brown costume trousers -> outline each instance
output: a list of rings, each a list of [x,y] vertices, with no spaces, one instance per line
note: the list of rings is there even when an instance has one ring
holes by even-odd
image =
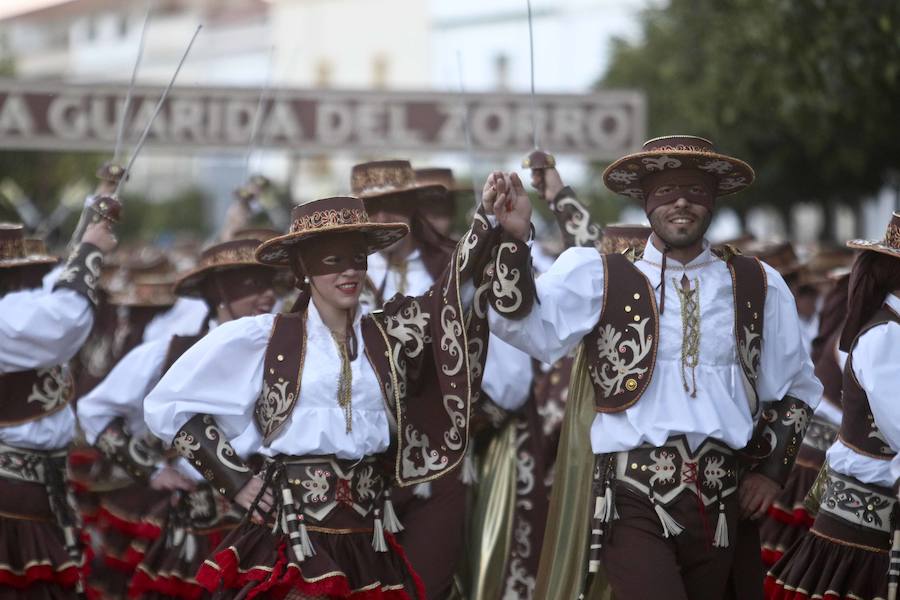
[[[443,600],[449,597],[454,588],[454,579],[459,567],[463,549],[465,526],[467,487],[460,481],[458,471],[453,471],[448,475],[431,482],[431,497],[422,499],[413,494],[414,487],[394,488],[392,494],[399,520],[405,529],[396,536],[414,570],[422,580],[429,600]]]
[[[724,500],[730,543],[726,548],[713,547],[712,542],[718,517],[718,508],[715,504],[705,508],[705,519],[694,494],[684,494],[665,510],[685,528],[679,535],[666,538],[652,504],[648,498],[619,485],[616,491],[615,503],[620,518],[613,521],[610,533],[605,539],[601,553],[602,564],[615,598],[633,600],[720,600],[733,596],[732,567],[736,557],[738,515],[739,511],[736,492]]]

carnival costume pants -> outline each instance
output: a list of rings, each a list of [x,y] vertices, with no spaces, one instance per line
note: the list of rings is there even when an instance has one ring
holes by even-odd
[[[601,552],[602,566],[616,598],[635,600],[719,600],[726,597],[735,550],[734,544],[724,548],[713,547],[710,527],[693,496],[685,494],[666,510],[686,529],[676,536],[664,537],[660,522],[649,499],[620,487],[615,502],[619,517],[615,522]],[[733,495],[725,500],[725,514],[730,532],[736,530],[738,511],[737,497]]]

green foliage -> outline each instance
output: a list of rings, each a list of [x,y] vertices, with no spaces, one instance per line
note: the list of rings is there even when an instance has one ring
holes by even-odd
[[[757,183],[736,199],[739,210],[762,202],[783,208],[799,201],[818,201],[826,204],[855,202],[880,188],[900,164],[900,138],[894,128],[900,104],[900,4],[894,0],[867,0],[863,3],[834,0],[673,0],[665,7],[646,10],[641,17],[643,35],[637,43],[615,40],[610,66],[601,83],[605,87],[633,87],[647,92],[650,135],[689,133],[711,138],[721,150],[747,160],[757,170]]]
[[[198,188],[190,188],[180,192],[175,196],[163,202],[152,202],[141,197],[126,194],[123,198],[124,216],[116,231],[123,240],[138,239],[150,242],[162,233],[168,234],[190,233],[202,238],[208,234],[205,216],[205,207],[208,199],[205,193]]]

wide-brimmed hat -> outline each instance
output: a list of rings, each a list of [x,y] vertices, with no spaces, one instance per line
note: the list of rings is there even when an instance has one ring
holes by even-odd
[[[453,198],[452,194],[471,194],[474,189],[470,186],[462,186],[457,184],[452,169],[441,167],[431,167],[427,168],[414,169],[415,177],[417,183],[424,186],[438,186],[442,187],[449,192],[448,198]]]
[[[649,225],[629,224],[609,224],[603,230],[603,236],[600,243],[600,252],[604,254],[622,254],[630,251],[637,252],[642,252],[653,229]]]
[[[9,268],[45,265],[50,267],[58,262],[58,258],[50,256],[42,240],[24,238],[23,225],[15,223],[0,223],[0,268]]]
[[[845,245],[850,248],[877,252],[900,258],[900,212],[893,212],[892,217],[887,226],[885,237],[881,240],[873,241],[860,239],[848,241]]]
[[[289,233],[269,240],[261,244],[256,252],[256,257],[261,263],[279,266],[289,265],[292,252],[298,243],[318,236],[346,232],[359,232],[365,235],[370,254],[390,246],[405,236],[409,231],[409,227],[401,223],[376,223],[370,222],[362,200],[354,197],[332,197],[309,202],[292,208],[291,223]]]
[[[203,284],[210,275],[239,268],[254,267],[271,269],[271,266],[256,260],[255,253],[260,243],[260,239],[248,239],[232,240],[213,245],[203,251],[196,266],[179,277],[175,283],[174,292],[179,296],[191,296],[198,297],[203,296]]]
[[[171,277],[148,275],[136,277],[121,290],[110,293],[108,300],[109,304],[116,306],[137,307],[169,307],[175,304],[176,298],[174,291],[175,280]]]
[[[281,235],[281,232],[274,229],[261,227],[249,227],[239,229],[234,232],[231,239],[235,240],[242,239],[253,239],[257,240],[261,243],[273,238]]]
[[[613,163],[604,171],[603,178],[605,185],[612,191],[639,201],[643,201],[645,192],[641,184],[642,180],[649,175],[676,169],[695,169],[714,177],[716,181],[716,196],[723,196],[743,190],[753,182],[755,174],[752,168],[742,160],[715,151],[712,142],[701,137],[684,135],[675,135],[655,138],[644,143],[642,151],[624,156]]]
[[[407,197],[411,199],[425,192],[447,190],[444,186],[431,183],[427,184],[421,184],[416,181],[416,174],[408,160],[388,160],[386,161],[376,161],[358,164],[353,167],[351,173],[351,191],[352,195],[365,201],[388,197]]]
[[[792,243],[785,241],[754,241],[744,245],[741,249],[742,253],[746,255],[756,257],[763,261],[784,276],[792,275],[804,269],[805,265],[799,258]]]

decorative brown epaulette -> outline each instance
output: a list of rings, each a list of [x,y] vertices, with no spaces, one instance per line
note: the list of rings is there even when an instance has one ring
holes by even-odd
[[[70,289],[84,296],[95,308],[98,303],[97,287],[103,260],[103,253],[95,246],[89,243],[82,242],[73,250],[57,280],[54,289]]]
[[[0,405],[3,409],[0,413],[0,426],[12,426],[35,421],[53,414],[63,409],[72,400],[74,393],[74,382],[67,368],[60,366],[54,367],[0,374]]]
[[[263,388],[255,406],[254,413],[255,422],[263,438],[263,444],[267,446],[275,439],[290,416],[299,397],[305,356],[306,343],[305,324],[306,312],[282,314],[276,315],[272,328],[264,360]]]
[[[640,259],[639,253],[601,255],[604,265],[604,304],[598,324],[583,339],[590,378],[595,390],[596,411],[614,413],[624,411],[638,401],[650,383],[655,365],[659,332],[659,316],[654,289],[647,278],[631,261]],[[764,312],[767,284],[763,267],[757,259],[730,254],[726,263],[732,276],[735,311],[735,335],[739,358],[752,414],[756,415],[759,411],[756,389],[764,319]]]
[[[862,335],[875,327],[893,322],[900,325],[900,317],[884,305],[861,330],[853,341],[850,354],[845,364],[843,378],[842,402],[843,414],[839,437],[844,444],[863,455],[882,460],[889,460],[896,454],[891,448],[878,427],[867,396],[853,372],[853,349]]]

